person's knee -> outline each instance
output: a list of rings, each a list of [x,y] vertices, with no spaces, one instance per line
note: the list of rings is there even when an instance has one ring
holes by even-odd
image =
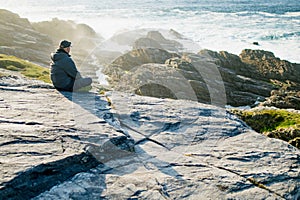
[[[92,84],[92,78],[88,78],[90,77],[86,78],[87,80],[87,82],[89,85]]]
[[[92,84],[92,79],[88,77],[89,78],[83,78],[82,81],[82,85],[87,86]]]
[[[77,79],[74,84],[74,90],[76,90],[83,87],[90,86],[92,83],[92,79],[90,78],[80,78],[82,79]]]

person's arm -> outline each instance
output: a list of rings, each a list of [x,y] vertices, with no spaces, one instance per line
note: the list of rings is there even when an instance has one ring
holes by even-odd
[[[66,60],[64,64],[64,69],[65,71],[68,75],[69,76],[75,79],[81,78],[81,76],[79,72],[76,67],[75,63],[74,62],[71,58],[66,58]]]

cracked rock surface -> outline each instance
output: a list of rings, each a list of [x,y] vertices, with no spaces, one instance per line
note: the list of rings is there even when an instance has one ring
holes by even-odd
[[[242,122],[222,108],[190,101],[152,98],[117,92],[107,92],[104,96],[93,93],[61,93],[44,84],[15,77],[2,77],[0,81],[0,169],[0,199],[32,199],[36,200],[57,199],[296,199],[300,197],[300,151],[284,141],[268,138],[253,131]]]

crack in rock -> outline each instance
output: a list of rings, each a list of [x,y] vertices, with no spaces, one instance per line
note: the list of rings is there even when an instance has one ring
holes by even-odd
[[[148,137],[147,137],[145,138],[144,138],[136,142],[135,145],[139,145],[144,143],[148,141],[152,142],[168,150],[169,151],[170,151],[172,150],[163,144],[159,142]]]
[[[31,121],[25,122],[27,121],[16,121],[10,120],[0,119],[0,123],[14,124],[18,124],[23,125],[21,124],[28,125],[43,125],[42,123]]]
[[[50,143],[55,141],[58,139],[48,139],[34,140],[30,140],[16,139],[18,140],[8,141],[10,142],[5,142],[1,144],[0,143],[0,147],[3,146],[15,144],[31,144],[46,143]]]
[[[211,165],[213,164],[208,164],[190,163],[185,163],[181,164],[177,163],[170,163],[169,166],[176,166],[193,167],[204,167],[213,168],[211,167],[217,168],[221,170],[225,170],[226,171],[234,174],[250,182],[254,186],[265,190],[282,198],[285,199],[285,197],[284,197],[280,194],[275,191],[272,190],[266,186],[262,183],[259,182],[253,178],[252,177],[248,178],[240,174],[233,170],[225,168],[226,167]]]
[[[234,171],[235,170],[228,169],[224,167],[212,165],[212,166],[222,170],[224,170],[228,172],[232,173],[240,177],[245,179],[254,185],[254,186],[265,190],[282,198],[285,199],[283,196],[275,191],[272,190],[266,186],[259,182],[253,178],[252,177],[248,178]]]
[[[6,91],[21,92],[26,92],[31,93],[31,91],[30,90],[20,89],[9,87],[0,87],[0,90]]]

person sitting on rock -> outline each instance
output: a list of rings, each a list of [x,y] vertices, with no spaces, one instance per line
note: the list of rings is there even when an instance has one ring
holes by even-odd
[[[89,78],[84,78],[82,77],[77,69],[75,64],[71,57],[70,52],[71,46],[71,42],[70,42],[66,40],[62,40],[59,45],[59,47],[56,51],[55,53],[51,53],[51,62],[50,66],[51,70],[51,80],[55,88],[60,91],[71,91],[69,92],[78,91],[82,89],[82,88],[91,87],[92,81],[92,79],[88,77]]]

